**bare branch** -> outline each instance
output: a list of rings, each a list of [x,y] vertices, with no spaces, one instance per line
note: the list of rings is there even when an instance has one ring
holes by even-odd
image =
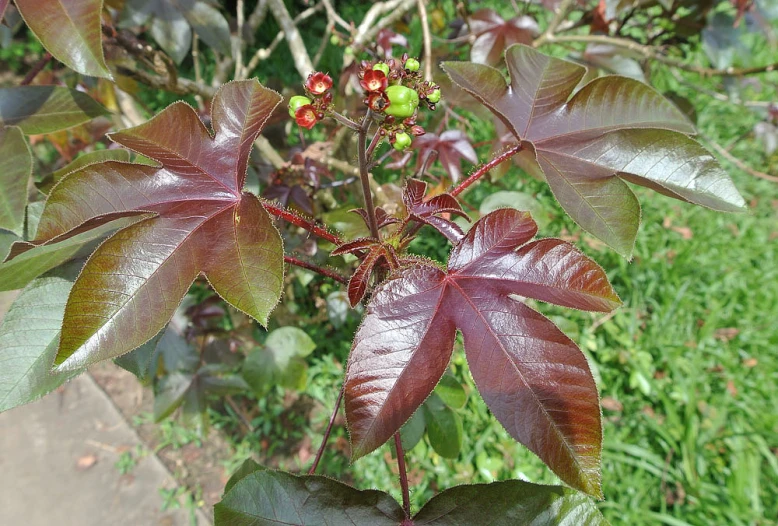
[[[422,28],[423,38],[423,44],[424,56],[423,60],[424,64],[424,78],[428,81],[432,82],[432,64],[431,35],[426,7],[424,3],[425,0],[417,0],[418,9]]]
[[[282,0],[268,0],[270,9],[283,31],[293,57],[295,67],[302,78],[304,79],[314,70],[312,62],[298,29]],[[319,3],[316,8],[321,7]]]
[[[730,67],[722,69],[717,69],[692,65],[662,54],[657,48],[640,44],[631,40],[601,35],[549,35],[545,33],[533,42],[533,48],[544,44],[553,43],[575,43],[573,42],[604,44],[623,48],[637,53],[647,59],[652,59],[675,68],[696,73],[704,77],[721,76],[744,76],[774,71],[778,70],[778,62],[762,66],[746,68],[738,68]]]

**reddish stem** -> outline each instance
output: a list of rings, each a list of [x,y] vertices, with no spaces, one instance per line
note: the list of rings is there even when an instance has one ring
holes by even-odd
[[[347,285],[348,283],[348,279],[334,271],[330,269],[318,266],[290,256],[285,255],[284,260],[285,262],[320,274],[324,276],[329,277],[342,284]]]
[[[399,473],[402,492],[403,503],[403,507],[406,519],[410,519],[411,515],[410,504],[410,499],[408,482],[404,455],[404,451],[402,445],[400,433],[398,431],[394,436],[395,447],[396,449]]]
[[[457,196],[470,186],[489,171],[506,160],[511,158],[522,150],[522,145],[519,143],[512,147],[479,168],[466,179],[460,183],[449,193],[453,196]]]
[[[315,472],[322,456],[330,435],[335,420],[341,404],[344,392],[344,387],[341,387],[335,406],[334,410],[331,415],[330,419],[321,443],[313,463],[308,473],[309,475],[313,475]]]
[[[50,53],[46,52],[43,56],[32,68],[24,78],[19,85],[29,85],[34,79],[52,59],[52,55]]]
[[[303,217],[282,207],[264,200],[263,204],[266,210],[271,214],[297,226],[305,229],[315,235],[336,245],[342,244],[340,237],[330,232],[325,228],[316,225],[313,221]]]

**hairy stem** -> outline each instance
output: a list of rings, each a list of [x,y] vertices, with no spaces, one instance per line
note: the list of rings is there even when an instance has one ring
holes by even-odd
[[[457,196],[496,166],[509,159],[520,152],[522,149],[521,143],[515,145],[479,168],[466,179],[461,182],[449,193],[453,196]]]
[[[411,515],[409,489],[403,448],[400,434],[399,432],[394,434],[394,439],[397,457],[400,481],[402,491],[403,507],[406,519],[410,519]]]
[[[335,111],[331,113],[332,118],[351,129],[355,131],[359,131],[360,125],[347,117]]]
[[[348,279],[333,270],[323,267],[318,266],[291,256],[284,255],[284,260],[285,262],[317,273],[330,278],[344,285],[348,285]]]
[[[341,404],[344,392],[344,385],[340,390],[336,403],[323,437],[322,442],[318,450],[313,463],[308,472],[309,475],[313,475],[315,472],[323,454],[323,452],[329,439],[333,425]]]
[[[366,139],[368,130],[372,120],[372,111],[368,109],[360,127],[358,133],[358,142],[357,146],[360,177],[365,205],[365,207],[368,217],[371,234],[375,239],[380,239],[380,236],[369,182],[368,165],[368,160],[366,146]]]
[[[299,227],[303,228],[311,233],[336,245],[342,244],[342,239],[337,235],[332,233],[325,228],[317,225],[312,221],[273,203],[267,201],[263,201],[264,208],[271,214]]]

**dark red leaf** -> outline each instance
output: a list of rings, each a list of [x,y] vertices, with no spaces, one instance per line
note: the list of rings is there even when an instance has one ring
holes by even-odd
[[[503,52],[508,46],[518,43],[529,44],[539,33],[539,28],[535,20],[528,16],[518,16],[506,21],[491,9],[479,9],[470,18],[470,30],[477,37],[471,49],[471,60],[477,63],[493,65],[499,63]]]
[[[643,83],[623,77],[602,77],[594,80],[572,95],[585,73],[585,69],[576,64],[547,56],[527,46],[517,45],[506,50],[506,62],[511,79],[508,87],[501,72],[488,66],[470,63],[445,62],[444,68],[455,83],[486,106],[522,141],[527,155],[516,157],[531,172],[542,172],[560,204],[576,222],[626,256],[630,256],[639,224],[640,212],[638,201],[624,180],[645,186],[675,198],[723,211],[737,211],[743,209],[744,202],[728,175],[708,152],[686,134],[694,134],[694,128],[680,111],[659,93]]]
[[[348,283],[348,292],[349,302],[352,308],[356,306],[362,299],[366,292],[373,269],[380,259],[384,257],[384,252],[379,246],[375,249],[370,251],[365,257],[355,271]]]
[[[463,235],[462,229],[454,222],[437,215],[439,214],[455,214],[470,220],[466,213],[462,209],[457,199],[449,194],[440,194],[424,200],[427,184],[417,179],[410,179],[407,183],[403,195],[403,200],[409,215],[420,222],[433,226],[453,242],[459,241]]]
[[[546,239],[528,243],[538,230],[528,213],[502,208],[480,219],[450,254],[447,272],[426,262],[401,270],[379,288],[368,306],[368,313],[356,336],[347,369],[345,389],[346,410],[355,459],[373,451],[393,435],[430,394],[448,366],[457,327],[463,332],[467,357],[476,384],[493,413],[513,437],[535,452],[567,483],[591,494],[600,495],[599,468],[601,441],[600,412],[597,391],[583,354],[552,322],[509,295],[525,296],[583,310],[609,311],[621,304],[600,266],[562,240]]]
[[[435,151],[439,154],[437,158],[453,182],[457,182],[461,177],[461,162],[463,158],[473,164],[478,164],[478,158],[474,149],[465,133],[460,130],[447,130],[439,136],[433,133],[428,133],[415,139],[412,146],[418,150],[417,163],[417,169],[421,167],[428,152]]]
[[[242,192],[251,145],[281,97],[254,80],[228,83],[217,92],[212,104],[213,138],[190,106],[179,101],[145,124],[114,134],[112,139],[161,163],[159,168],[112,161],[90,165],[66,176],[51,192],[42,215],[34,244],[40,244],[55,238],[65,238],[85,229],[97,227],[112,219],[151,211],[154,215],[121,230],[104,242],[91,256],[73,288],[66,307],[57,361],[69,370],[126,353],[149,340],[163,328],[197,275],[203,271],[216,292],[234,306],[265,324],[282,291],[283,253],[280,235],[257,197]]]
[[[391,216],[381,207],[377,207],[375,210],[376,218],[378,224],[378,228],[380,229],[390,224],[394,224],[400,222],[398,218]],[[369,218],[366,211],[362,208],[352,209],[351,212],[358,214],[363,220],[369,228]]]

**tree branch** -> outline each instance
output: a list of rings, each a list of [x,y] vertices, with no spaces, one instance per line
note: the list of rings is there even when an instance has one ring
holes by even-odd
[[[424,56],[423,60],[424,64],[424,79],[431,82],[433,80],[432,75],[432,60],[431,39],[431,35],[426,7],[424,3],[425,0],[417,0],[418,9],[422,28],[423,38],[423,50]]]
[[[408,481],[403,448],[400,433],[398,432],[394,434],[394,439],[397,456],[399,474],[401,486],[403,502],[403,508],[406,519],[410,519],[411,515],[409,490]]]
[[[718,69],[692,65],[662,54],[656,48],[640,44],[631,40],[603,35],[548,35],[544,34],[533,42],[533,47],[551,43],[589,43],[610,45],[632,51],[647,59],[652,59],[672,67],[687,71],[693,72],[704,77],[721,76],[744,76],[774,71],[778,70],[778,62],[756,67],[742,68],[729,67],[722,69]]]
[[[290,49],[294,61],[295,67],[302,78],[305,79],[314,69],[310,57],[297,27],[284,4],[283,0],[268,0],[270,9],[276,19],[281,27]],[[317,9],[323,6],[321,3],[316,6]]]
[[[703,137],[713,148],[718,153],[737,167],[752,176],[773,182],[778,182],[778,177],[754,169],[750,167],[744,162],[732,154],[726,149],[711,139],[706,137]]]

